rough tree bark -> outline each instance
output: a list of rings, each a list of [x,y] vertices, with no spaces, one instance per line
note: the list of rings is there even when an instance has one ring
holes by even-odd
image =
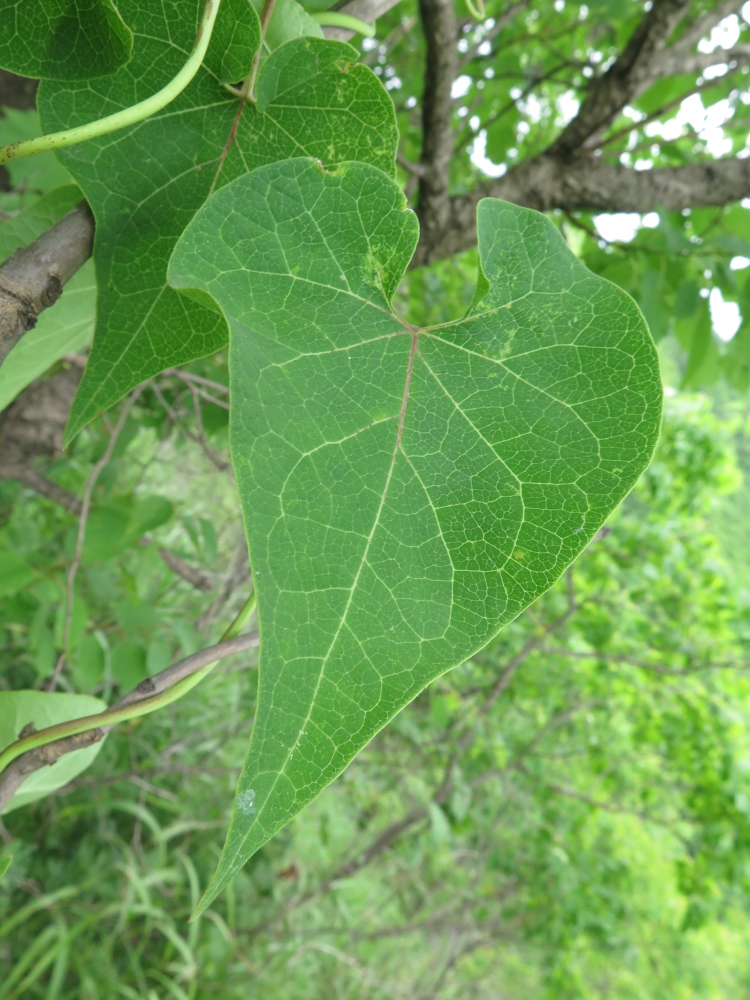
[[[4,361],[10,351],[30,329],[34,327],[41,312],[54,304],[63,292],[63,287],[91,255],[94,235],[94,219],[88,204],[84,200],[31,244],[18,250],[0,266],[0,365]]]

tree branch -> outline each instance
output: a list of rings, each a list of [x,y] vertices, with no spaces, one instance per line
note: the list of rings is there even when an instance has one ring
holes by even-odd
[[[427,818],[429,814],[429,804],[412,810],[401,819],[394,822],[384,829],[367,848],[337,868],[333,874],[307,895],[306,899],[327,892],[335,881],[352,876],[376,857],[388,850],[401,835],[413,826]],[[452,755],[446,767],[443,780],[431,800],[431,804],[441,805],[449,798],[453,785],[452,776],[456,758]]]
[[[418,191],[418,213],[421,229],[427,239],[444,229],[449,217],[448,183],[453,149],[451,88],[458,73],[457,29],[453,0],[420,0],[419,7],[427,47],[424,90],[422,106],[423,137],[420,161],[422,169]]]
[[[22,336],[35,326],[39,314],[58,300],[65,284],[90,256],[93,244],[94,228],[93,216],[86,202],[82,202],[29,246],[18,250],[0,266],[0,364]]]
[[[654,64],[649,84],[660,78],[681,74],[697,74],[710,67],[724,64],[728,65],[730,72],[750,62],[750,44],[740,44],[728,50],[718,49],[711,53],[684,53],[673,47],[665,50]]]
[[[578,154],[586,141],[609,124],[618,112],[650,81],[654,60],[671,35],[689,4],[689,0],[654,0],[653,6],[642,19],[621,54],[607,72],[592,82],[579,112],[550,147],[549,156],[566,161]]]
[[[0,107],[10,107],[22,110],[29,110],[35,108],[36,94],[38,86],[38,80],[22,77],[5,70],[0,69]]]
[[[687,57],[702,38],[709,34],[713,27],[732,14],[740,11],[744,3],[738,0],[724,0],[724,1],[688,26],[680,37],[665,53],[665,58]],[[686,73],[691,70],[681,70]]]
[[[15,477],[15,469],[28,465],[36,456],[52,456],[60,453],[63,433],[68,414],[80,379],[80,371],[70,368],[61,371],[49,379],[32,383],[21,394],[0,416],[0,477]]]
[[[53,482],[41,473],[29,466],[3,467],[0,478],[16,479],[28,488],[49,500],[61,506],[72,515],[79,516],[81,509],[81,502],[76,496],[66,489]]]
[[[213,590],[215,585],[211,577],[201,570],[192,566],[176,555],[165,548],[161,547],[157,550],[163,562],[175,573],[196,589],[205,592]]]
[[[495,702],[507,689],[515,673],[531,653],[543,646],[546,638],[570,619],[577,609],[574,599],[567,610],[555,620],[545,627],[541,633],[531,637],[518,653],[507,664],[479,710],[480,715],[486,714]]]
[[[697,164],[640,171],[587,158],[564,164],[546,153],[518,166],[502,177],[477,186],[472,192],[450,198],[448,223],[438,232],[423,233],[411,266],[424,266],[470,248],[476,244],[476,206],[483,197],[499,198],[543,212],[558,209],[570,212],[582,210],[645,213],[658,209],[679,211],[685,208],[723,205],[750,196],[750,159],[728,158]]]

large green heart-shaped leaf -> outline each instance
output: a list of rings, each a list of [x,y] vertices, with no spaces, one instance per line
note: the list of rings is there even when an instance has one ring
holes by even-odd
[[[164,369],[211,353],[226,345],[227,331],[224,319],[209,307],[176,294],[166,283],[166,263],[179,235],[211,191],[255,167],[292,156],[312,155],[328,166],[350,158],[370,162],[390,172],[394,169],[397,134],[393,104],[373,72],[354,62],[356,51],[346,44],[319,38],[297,38],[279,47],[264,61],[257,83],[257,105],[241,104],[220,85],[219,71],[202,68],[188,88],[160,114],[132,128],[63,151],[59,155],[85,193],[96,218],[95,260],[98,288],[97,322],[92,353],[71,413],[67,441],[100,411],[114,404],[136,384]],[[39,90],[43,126],[50,131],[81,123],[126,106],[156,91],[176,73],[192,46],[199,4],[169,1],[138,12],[137,0],[123,0],[119,9],[134,31],[133,60],[118,74],[77,87],[46,83]],[[218,56],[212,39],[207,66],[213,66]],[[249,23],[257,26],[257,14],[248,3]]]
[[[550,220],[533,211],[492,199],[479,203],[478,232],[482,271],[473,309],[465,319],[420,331],[394,314],[389,303],[417,243],[417,223],[396,184],[373,167],[351,163],[330,174],[311,161],[298,159],[257,170],[211,197],[176,246],[169,271],[173,285],[213,296],[230,323],[231,445],[257,589],[261,640],[259,700],[249,753],[239,782],[235,812],[217,874],[202,903],[207,906],[244,861],[331,782],[369,740],[432,679],[471,656],[556,580],[630,489],[649,461],[659,430],[661,389],[656,351],[639,310],[626,293],[588,271],[572,254]]]
[[[22,76],[67,80],[80,80],[113,73],[128,61],[132,47],[132,36],[111,0],[0,0],[0,66]]]

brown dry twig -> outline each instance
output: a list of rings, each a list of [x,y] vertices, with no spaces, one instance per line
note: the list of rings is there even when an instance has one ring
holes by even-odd
[[[152,380],[151,384],[155,394],[172,422],[189,440],[198,445],[212,464],[221,472],[227,472],[232,467],[225,461],[220,456],[207,442],[204,434],[195,434],[186,427],[175,410],[166,399],[162,391],[156,382]],[[199,420],[199,426],[202,433],[202,425]]]
[[[85,486],[81,507],[74,557],[70,566],[67,578],[66,601],[66,612],[61,652],[46,690],[54,691],[65,664],[70,638],[74,605],[75,583],[83,553],[87,522],[89,516],[93,492],[99,477],[110,461],[119,436],[132,409],[145,387],[141,385],[133,391],[122,409],[108,441],[105,451],[90,473]]]

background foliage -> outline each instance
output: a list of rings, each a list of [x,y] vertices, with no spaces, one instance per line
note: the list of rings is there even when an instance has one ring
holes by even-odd
[[[750,986],[750,694],[747,678],[750,608],[748,493],[742,477],[750,474],[746,288],[750,210],[738,205],[633,220],[635,236],[605,240],[607,220],[590,213],[552,215],[581,260],[635,295],[660,343],[668,403],[658,456],[636,489],[563,580],[504,631],[489,648],[434,684],[394,720],[326,793],[256,855],[198,924],[185,923],[213,869],[257,695],[255,661],[247,655],[225,663],[196,690],[161,713],[122,726],[107,739],[95,764],[62,792],[7,815],[0,832],[13,864],[0,884],[0,996],[11,998],[245,998],[249,991],[302,1000],[358,997],[709,998],[735,998]],[[95,495],[70,628],[67,688],[106,699],[218,637],[244,599],[248,576],[227,454],[226,357],[223,352],[153,380],[129,415]],[[494,165],[512,165],[550,139],[587,76],[633,28],[629,4],[531,5],[483,55],[484,26],[463,24],[464,55],[477,49],[453,113],[465,126],[452,169],[458,192],[481,178],[476,142]],[[0,481],[0,682],[6,691],[44,684],[63,646],[66,574],[75,546],[76,519],[62,507],[11,478]],[[659,166],[711,154],[711,142],[744,149],[746,90],[720,76],[704,87],[697,74],[665,81],[623,118],[617,153]],[[405,159],[418,157],[422,39],[408,1],[389,14],[364,54],[395,98]],[[414,323],[445,322],[467,307],[477,267],[474,251],[408,274],[396,292],[400,307]],[[56,210],[48,193],[70,179],[51,156],[13,166],[0,199],[0,241]],[[77,496],[109,440],[116,412],[92,422],[64,456],[40,464],[50,481]],[[670,141],[637,120],[675,101],[657,120],[664,126],[686,113],[677,98],[699,85],[703,120]],[[0,127],[10,140],[36,132],[34,112],[8,112]],[[737,305],[738,331],[728,339],[716,295]],[[80,358],[60,353],[50,374],[74,371]],[[722,41],[732,45],[748,31],[741,16]],[[76,318],[49,311],[49,323],[75,326]],[[85,332],[65,352],[83,349]]]

